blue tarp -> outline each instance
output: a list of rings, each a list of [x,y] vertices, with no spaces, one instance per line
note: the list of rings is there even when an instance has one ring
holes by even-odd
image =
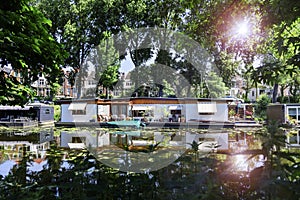
[[[120,126],[131,126],[129,127],[135,126],[137,128],[141,127],[140,126],[140,122],[138,121],[132,121],[134,120],[130,121],[128,120],[124,120],[122,121],[117,121],[107,122],[108,124]]]
[[[124,135],[133,136],[137,136],[137,137],[141,135],[140,131],[117,131],[112,134],[115,134]]]

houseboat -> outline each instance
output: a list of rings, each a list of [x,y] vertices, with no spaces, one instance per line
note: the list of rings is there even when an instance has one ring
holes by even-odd
[[[171,127],[183,126],[183,124],[193,124],[198,127],[199,123],[203,125],[209,123],[232,126],[228,116],[229,105],[234,99],[225,98],[211,99],[207,99],[203,98],[199,99],[193,98],[163,98],[141,97],[137,97],[133,98],[103,99],[95,99],[63,100],[59,101],[61,108],[61,121],[57,124],[65,124],[72,123],[77,125],[82,124],[100,123],[104,124],[109,121],[115,121],[130,120],[143,122],[150,126],[161,126],[162,124],[166,124]]]
[[[23,106],[0,106],[0,126],[22,128],[29,127],[33,127],[41,125],[54,125],[54,107],[51,106],[46,104],[38,103],[31,103],[21,107]]]

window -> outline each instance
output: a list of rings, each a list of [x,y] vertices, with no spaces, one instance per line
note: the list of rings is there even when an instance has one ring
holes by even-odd
[[[50,112],[51,114],[50,109],[46,109],[45,112],[45,114],[50,114]]]
[[[252,97],[256,96],[255,95],[255,91],[252,91]]]
[[[86,115],[86,110],[72,110],[72,115]]]
[[[300,107],[289,107],[287,111],[288,112],[287,115],[292,119],[296,120],[297,122],[300,121]]]
[[[289,146],[300,146],[300,131],[294,131],[296,132],[292,131],[294,132],[289,132],[287,135],[287,142]]]
[[[86,139],[85,137],[72,137],[72,143],[85,143]]]
[[[45,80],[43,79],[39,79],[39,85],[45,85]]]
[[[128,86],[132,86],[132,82],[126,82],[125,85]]]
[[[114,96],[119,96],[119,91],[115,91],[113,92]]]
[[[49,88],[47,88],[46,93],[47,96],[50,96],[51,92]]]
[[[96,82],[93,80],[88,80],[88,85],[96,85]]]

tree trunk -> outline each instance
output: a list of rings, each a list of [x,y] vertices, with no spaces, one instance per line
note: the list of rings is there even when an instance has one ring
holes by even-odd
[[[279,87],[278,83],[275,83],[273,89],[272,99],[272,103],[276,103],[278,94],[278,87]]]
[[[105,90],[106,94],[106,99],[109,99],[108,88],[106,86]]]

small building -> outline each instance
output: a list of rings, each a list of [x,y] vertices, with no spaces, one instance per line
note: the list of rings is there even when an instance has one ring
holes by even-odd
[[[6,126],[23,127],[41,125],[50,124],[54,125],[54,107],[46,104],[38,103],[31,103],[21,107],[23,106],[0,106],[0,125]]]
[[[33,116],[32,114],[33,119],[34,119],[38,121],[40,125],[53,124],[54,124],[54,108],[53,106],[41,103],[31,103],[27,105],[32,108],[33,112]]]
[[[281,124],[299,124],[300,120],[300,104],[294,103],[291,103],[287,104],[272,104],[267,107],[267,119],[270,120],[274,120],[280,123]]]

